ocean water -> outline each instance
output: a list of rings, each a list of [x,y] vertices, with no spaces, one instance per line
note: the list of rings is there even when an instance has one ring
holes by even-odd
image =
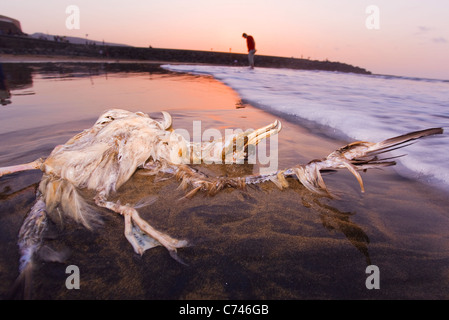
[[[361,140],[374,142],[413,131],[442,126],[445,130],[443,135],[424,139],[400,151],[396,151],[395,155],[408,155],[397,160],[399,165],[394,168],[401,174],[449,190],[449,81],[376,75],[364,75],[319,71],[259,68],[251,70],[245,67],[234,67],[191,65],[163,65],[162,67],[172,71],[210,75],[234,89],[243,100],[267,111],[283,116],[303,124],[320,133],[350,140]]]

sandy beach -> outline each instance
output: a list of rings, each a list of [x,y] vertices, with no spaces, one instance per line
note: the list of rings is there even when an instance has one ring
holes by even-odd
[[[52,224],[44,243],[55,250],[68,250],[70,254],[65,263],[37,261],[33,281],[33,299],[137,299],[164,300],[241,299],[264,300],[341,299],[447,299],[449,290],[449,201],[446,193],[433,187],[398,175],[391,167],[362,173],[367,192],[362,193],[354,177],[345,170],[324,176],[327,185],[336,197],[332,199],[314,195],[293,179],[289,180],[290,188],[280,191],[272,182],[242,190],[226,190],[213,197],[199,193],[191,199],[182,199],[185,191],[179,190],[177,180],[149,177],[139,170],[113,197],[124,203],[134,203],[148,195],[158,196],[153,205],[138,210],[143,218],[155,227],[179,239],[187,239],[191,245],[177,252],[187,265],[183,265],[172,259],[163,247],[148,250],[143,256],[136,255],[123,235],[124,228],[123,217],[102,209],[104,224],[93,232],[66,221],[62,229]],[[0,133],[0,166],[27,162],[49,154],[53,147],[93,124],[100,111],[108,107],[118,107],[146,112],[153,116],[159,116],[158,111],[167,110],[174,116],[174,127],[191,130],[193,121],[201,120],[202,128],[215,128],[223,131],[227,128],[259,128],[278,119],[282,121],[283,129],[279,135],[278,166],[284,168],[324,157],[334,150],[350,142],[327,137],[297,124],[294,119],[282,118],[258,109],[242,100],[237,93],[211,77],[176,74],[160,69],[157,63],[151,62],[152,68],[130,74],[107,70],[103,66],[86,71],[87,76],[74,78],[73,66],[63,66],[65,62],[99,62],[85,59],[28,57],[2,55],[0,59],[8,73],[15,69],[11,64],[20,64],[31,70],[32,84],[25,89],[19,86],[12,90],[12,104],[0,108],[0,122],[3,129]],[[20,226],[33,202],[36,188],[41,176],[40,172],[24,172],[0,178],[0,298],[7,299],[9,290],[17,275],[19,254],[16,242]],[[258,173],[258,165],[208,165],[199,169],[218,175],[242,176]],[[65,287],[67,265],[77,265],[81,273],[81,289],[69,290]],[[365,284],[368,265],[377,265],[380,271],[380,290],[368,290]],[[32,63],[45,62],[58,63],[59,72],[44,70]],[[69,69],[72,81],[61,81]]]

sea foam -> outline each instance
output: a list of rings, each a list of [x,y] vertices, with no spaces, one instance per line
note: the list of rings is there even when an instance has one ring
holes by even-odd
[[[408,156],[398,159],[397,171],[402,174],[449,190],[449,81],[376,75],[364,75],[333,72],[262,68],[251,69],[244,67],[210,66],[200,65],[165,65],[161,67],[172,71],[211,75],[235,90],[243,100],[267,111],[288,116],[299,123],[318,124],[314,129],[323,133],[353,140],[365,140],[374,142],[413,131],[442,126],[445,130],[443,135],[425,139],[398,152]]]

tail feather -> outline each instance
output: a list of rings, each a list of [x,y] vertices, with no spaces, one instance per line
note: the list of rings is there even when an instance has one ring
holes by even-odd
[[[30,300],[31,298],[32,277],[32,273],[34,268],[33,262],[31,260],[24,269],[20,273],[8,293],[8,300],[14,300],[16,299],[21,300]]]
[[[31,296],[31,287],[32,275],[34,267],[34,263],[35,255],[41,247],[44,232],[47,228],[47,215],[45,203],[41,195],[38,193],[36,201],[25,219],[20,229],[18,239],[18,244],[21,256],[19,263],[19,274],[9,294],[11,299],[29,299]]]

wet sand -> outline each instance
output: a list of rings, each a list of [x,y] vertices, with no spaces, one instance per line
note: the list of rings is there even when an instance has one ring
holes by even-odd
[[[346,170],[323,176],[329,188],[339,198],[329,199],[313,195],[293,179],[289,180],[291,188],[280,191],[271,182],[243,190],[226,190],[213,197],[199,193],[191,199],[182,199],[184,193],[173,178],[164,180],[148,177],[140,170],[118,192],[114,198],[131,204],[148,195],[157,195],[157,201],[149,207],[138,209],[142,217],[152,225],[176,238],[188,240],[191,246],[177,251],[187,266],[174,261],[162,246],[149,250],[141,257],[135,254],[123,234],[123,217],[102,209],[104,225],[92,232],[66,221],[62,230],[53,225],[44,243],[56,250],[71,250],[66,263],[38,261],[33,280],[33,299],[149,299],[153,300],[216,299],[294,300],[305,299],[448,299],[449,285],[449,202],[447,194],[435,188],[400,176],[391,168],[363,173],[366,191],[363,195],[354,177]],[[0,110],[0,142],[0,166],[22,163],[48,154],[56,144],[63,143],[75,133],[91,126],[104,107],[102,99],[115,107],[138,109],[157,117],[160,109],[172,112],[175,128],[191,129],[193,120],[202,120],[202,129],[255,128],[263,126],[279,118],[245,103],[232,90],[211,78],[170,74],[156,69],[150,72],[128,74],[116,73],[101,73],[67,83],[51,73],[33,72],[33,85],[27,89],[18,89],[12,103]],[[39,172],[23,172],[0,178],[0,297],[5,299],[17,274],[19,255],[16,243],[18,230],[33,202],[35,189],[41,176]],[[280,119],[284,125],[279,137],[279,168],[284,168],[325,156],[348,142],[330,138],[300,126],[291,119]],[[246,175],[258,172],[258,165],[211,165],[205,169],[220,175]],[[77,265],[80,270],[81,289],[69,290],[65,287],[67,265]],[[368,265],[377,265],[380,271],[380,290],[368,290],[364,284],[368,276],[365,271]],[[63,88],[72,90],[74,95],[85,94],[79,105]],[[36,95],[19,95],[24,90],[32,90]],[[66,99],[67,105],[61,107],[60,102]],[[79,106],[88,103],[85,110]],[[16,128],[9,128],[11,121]],[[50,85],[55,91],[47,91]]]
[[[159,65],[168,63],[171,64],[178,64],[175,62],[148,60],[126,59],[115,58],[101,57],[97,58],[84,56],[74,57],[75,56],[51,55],[33,55],[11,54],[0,54],[0,62],[3,63],[75,63],[116,63],[120,63],[133,64],[137,63],[142,64],[154,64]],[[181,63],[184,64],[190,64],[188,63]],[[202,64],[200,63],[194,63],[197,64]]]

